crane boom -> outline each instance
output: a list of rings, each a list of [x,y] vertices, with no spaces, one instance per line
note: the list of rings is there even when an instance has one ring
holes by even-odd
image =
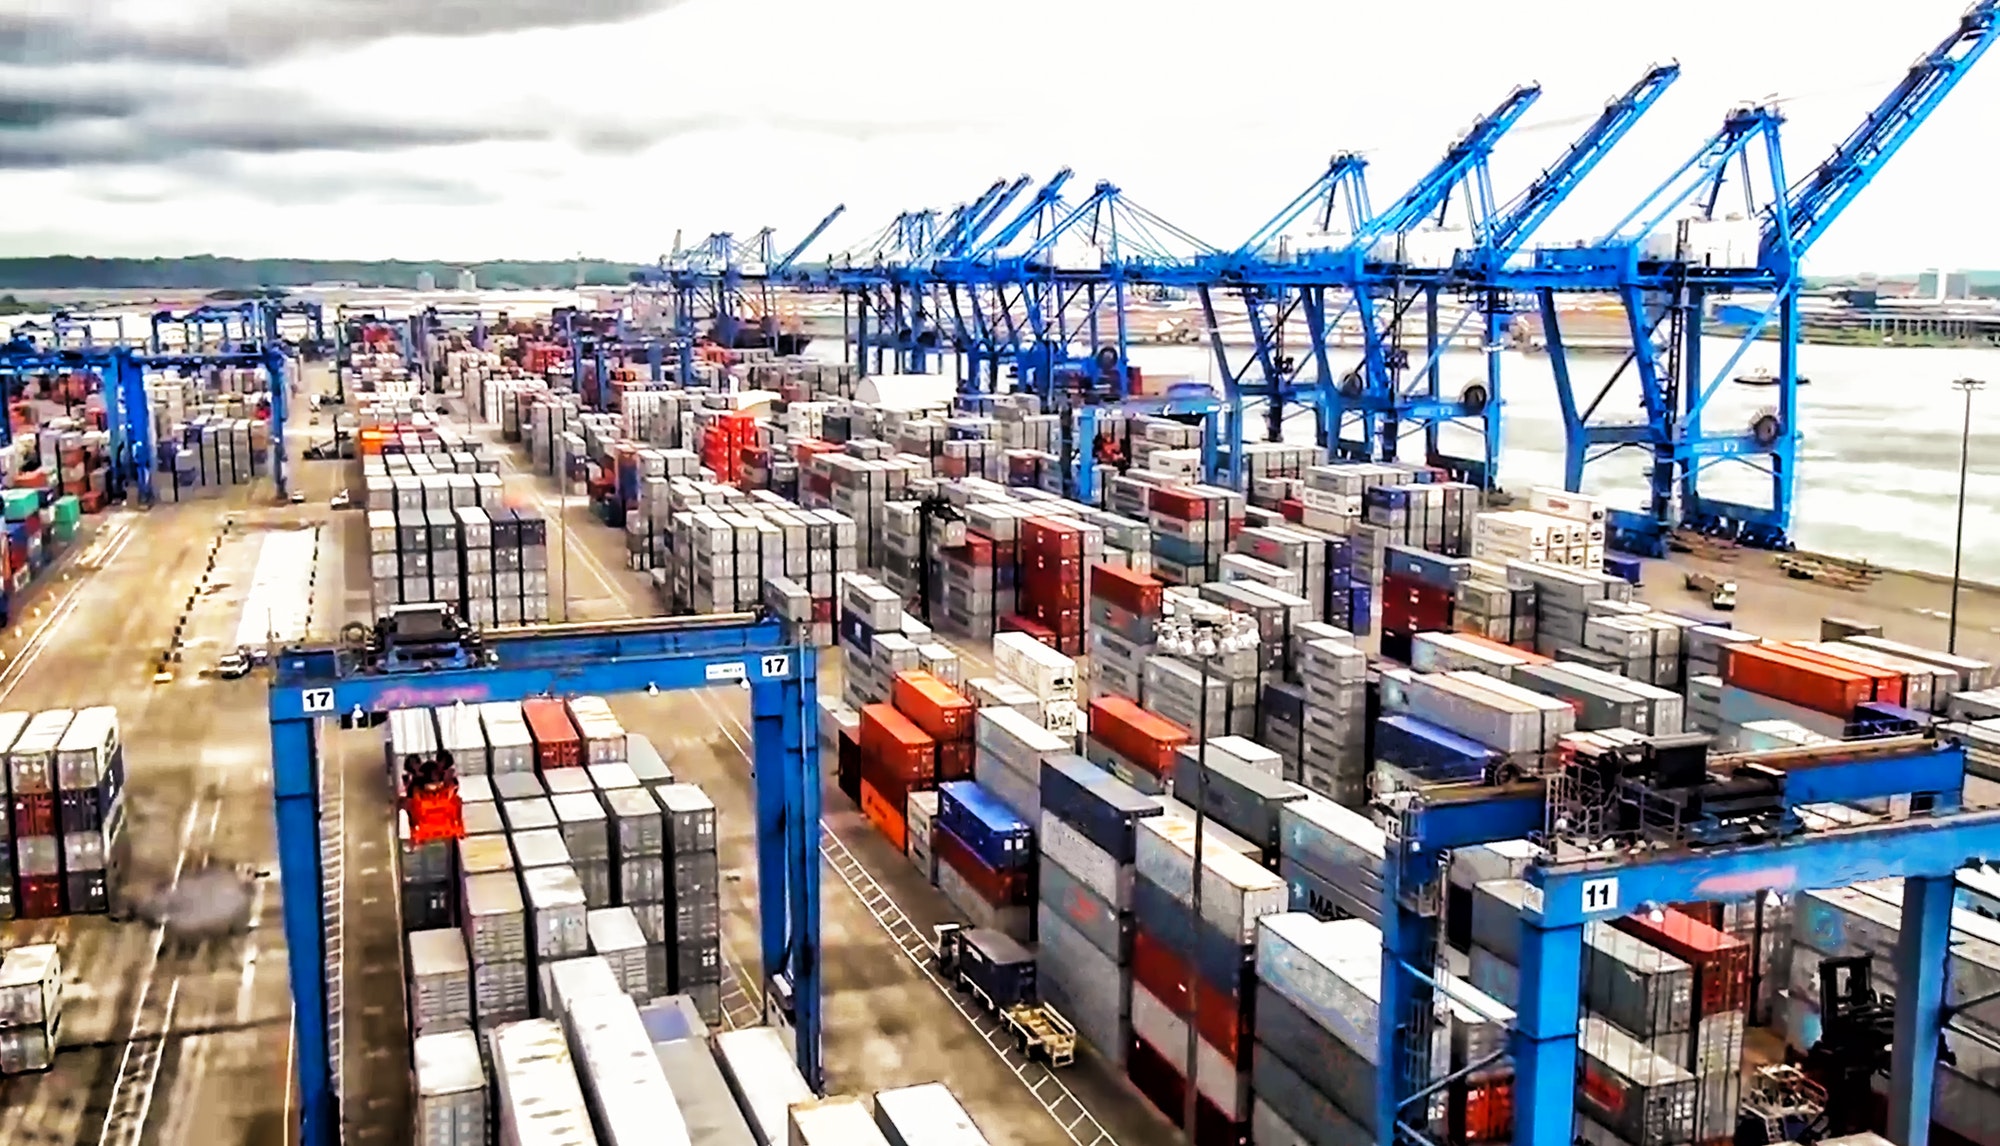
[[[1794,259],[1803,254],[1933,111],[1991,44],[2000,28],[2000,0],[1980,0],[1960,18],[1955,30],[1911,67],[1897,86],[1826,160],[1787,190],[1783,217],[1775,213],[1768,219],[1762,242],[1766,264],[1776,252],[1788,247]]]
[[[1437,211],[1467,174],[1482,164],[1502,138],[1542,94],[1539,86],[1531,84],[1515,88],[1494,110],[1481,118],[1448,151],[1430,171],[1393,204],[1367,222],[1358,236],[1357,245],[1364,248],[1375,238],[1407,231]]]
[[[1678,63],[1655,65],[1625,93],[1608,103],[1601,114],[1540,177],[1500,211],[1487,229],[1487,244],[1495,265],[1519,250],[1614,146],[1620,142],[1681,74]]]

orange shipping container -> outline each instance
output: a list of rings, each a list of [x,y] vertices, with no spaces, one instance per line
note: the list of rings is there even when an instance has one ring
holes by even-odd
[[[1775,647],[1743,644],[1729,647],[1725,652],[1723,679],[1729,684],[1807,708],[1848,719],[1858,705],[1871,699],[1874,683],[1872,679],[1852,671],[1804,660]]]
[[[892,684],[892,698],[895,708],[924,732],[940,742],[953,742],[969,738],[973,735],[974,708],[971,702],[931,673],[920,670],[895,674]]]
[[[868,780],[862,779],[860,786],[860,805],[865,816],[898,852],[907,852],[907,826],[905,818],[880,794]]]
[[[1782,648],[1786,654],[1799,659],[1853,672],[1868,678],[1873,682],[1873,700],[1896,705],[1904,705],[1904,679],[1901,673],[1884,667],[1857,662],[1818,650],[1803,647],[1793,642],[1782,642],[1777,647]]]
[[[1136,703],[1123,697],[1105,696],[1090,701],[1089,734],[1101,743],[1155,776],[1165,776],[1171,768],[1175,752],[1190,741],[1189,733],[1170,721],[1143,709]]]

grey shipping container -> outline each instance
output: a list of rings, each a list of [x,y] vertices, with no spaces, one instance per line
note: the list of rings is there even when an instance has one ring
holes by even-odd
[[[655,1052],[674,1094],[692,1140],[705,1146],[755,1146],[756,1140],[747,1118],[734,1097],[705,1039],[688,1038],[654,1043]]]
[[[1259,1041],[1252,1048],[1252,1089],[1260,1103],[1267,1106],[1292,1133],[1303,1135],[1301,1140],[1313,1146],[1373,1146],[1376,1139],[1329,1099],[1315,1089]],[[1264,1139],[1259,1137],[1257,1146],[1264,1146]]]
[[[421,1036],[413,1041],[412,1052],[416,1094],[413,1138],[415,1146],[485,1146],[489,1139],[486,1075],[478,1036],[471,1031],[461,1030]]]
[[[782,1036],[773,1028],[761,1027],[722,1032],[713,1039],[718,1063],[740,1107],[747,1113],[751,1131],[759,1146],[785,1146],[788,1139],[786,1113],[791,1104],[816,1097],[800,1075],[794,1059]]]
[[[1040,860],[1037,892],[1043,904],[1053,910],[1095,946],[1114,961],[1121,964],[1129,961],[1132,930],[1131,917],[1121,912],[1089,889],[1045,854]]]
[[[1311,1087],[1335,1103],[1359,1125],[1372,1130],[1375,1125],[1374,1099],[1377,1070],[1270,986],[1261,984],[1256,993],[1255,1024],[1257,1039],[1267,1048],[1284,1048],[1274,1052]]]

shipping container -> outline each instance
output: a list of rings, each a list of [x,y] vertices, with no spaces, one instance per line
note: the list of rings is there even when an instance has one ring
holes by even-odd
[[[1175,752],[1190,740],[1188,731],[1122,696],[1093,697],[1089,707],[1089,728],[1091,737],[1153,776],[1164,777],[1170,772]]]
[[[788,1108],[788,1146],[889,1146],[864,1100],[850,1096],[830,1096],[797,1103]]]
[[[1743,1011],[1748,1004],[1749,948],[1742,941],[1670,907],[1659,913],[1657,922],[1651,914],[1624,916],[1612,921],[1614,927],[1687,963],[1694,971],[1693,995],[1697,1005],[1692,1016],[1695,1021],[1727,1011]]]
[[[24,795],[48,793],[54,791],[57,751],[62,739],[74,716],[72,710],[51,710],[38,713],[32,718],[8,752],[9,777],[13,794],[17,800]],[[38,832],[26,834],[50,834]]]
[[[472,1020],[472,990],[469,961],[464,935],[457,930],[438,929],[409,933],[408,941],[409,1006],[411,1031],[419,1036],[469,1028]]]
[[[58,786],[65,793],[96,789],[107,803],[116,796],[123,786],[122,747],[116,709],[108,705],[79,710],[59,741],[57,753]]]
[[[1003,1009],[1022,1003],[1032,1003],[1037,998],[1035,956],[1013,938],[990,929],[974,928],[962,932],[959,937],[959,966],[962,977],[996,1006]]]
[[[1725,650],[1722,677],[1726,683],[1844,719],[1850,717],[1858,705],[1871,698],[1874,679],[1857,671],[1808,660],[1775,646],[1734,645]]]
[[[934,1082],[875,1092],[875,1124],[891,1146],[989,1146],[988,1141],[956,1098],[944,1084]]]
[[[1173,789],[1177,798],[1195,807],[1199,796],[1205,815],[1244,837],[1268,855],[1276,856],[1280,839],[1280,818],[1284,805],[1307,796],[1305,790],[1216,750],[1216,739],[1199,746],[1182,748],[1176,756]]]
[[[491,772],[496,778],[505,775],[531,773],[535,766],[534,740],[525,718],[522,702],[487,702],[477,706],[487,745]]]
[[[987,864],[971,846],[943,823],[933,824],[932,847],[936,862],[958,874],[983,901],[996,909],[1027,904],[1030,893],[1030,870],[1022,868],[1000,869]]]
[[[1874,663],[1826,651],[1804,642],[1781,641],[1769,646],[1796,658],[1864,676],[1871,681],[1870,695],[1866,699],[1902,706],[1906,699],[1904,674]]]
[[[487,1100],[488,1084],[478,1035],[467,1029],[417,1037],[411,1045],[415,1079],[414,1146],[486,1146],[490,1140]]]
[[[627,763],[637,781],[648,787],[672,782],[673,776],[670,768],[649,738],[628,731],[626,735]]]
[[[939,786],[939,812],[936,824],[949,830],[970,848],[988,868],[1003,871],[1026,869],[1033,861],[1032,827],[1013,813],[976,782],[954,781]]]
[[[534,742],[536,767],[544,770],[579,766],[584,763],[582,742],[571,720],[564,702],[546,697],[522,701],[522,714]]]
[[[815,1097],[801,1076],[793,1056],[779,1032],[766,1026],[719,1032],[713,1040],[718,1065],[749,1122],[758,1146],[787,1146],[789,1141],[787,1111],[792,1104],[811,1100]]]
[[[523,870],[521,877],[533,939],[533,951],[539,959],[557,959],[584,954],[589,950],[586,920],[587,900],[574,868],[557,866]]]
[[[677,1037],[663,1038],[649,1023],[649,1031],[655,1038],[654,1051],[673,1091],[691,1138],[704,1146],[756,1146],[746,1113],[737,1103],[706,1038],[706,1026],[698,1026],[691,1032],[676,1032]],[[643,1017],[658,1009],[646,1008]],[[674,997],[686,1003],[686,996]]]
[[[1694,1077],[1684,1069],[1664,1059],[1607,1020],[1592,1014],[1582,1018],[1577,1036],[1582,1078],[1578,1091],[1578,1110],[1604,1125],[1632,1146],[1675,1146],[1695,1140],[1696,1089]]]
[[[539,1146],[599,1146],[571,1055],[559,1024],[547,1019],[534,1019],[502,1025],[490,1036],[490,1050],[497,1091],[499,1140]]]
[[[1119,865],[1133,862],[1136,825],[1141,820],[1162,814],[1159,803],[1078,756],[1066,755],[1045,760],[1040,779],[1040,801],[1044,815],[1053,814]]]
[[[1212,848],[1203,843],[1201,917],[1241,944],[1250,944],[1256,935],[1258,918],[1287,910],[1290,896],[1284,881],[1249,858],[1220,848]],[[1193,823],[1162,817],[1140,822],[1135,864],[1138,875],[1151,880],[1183,903],[1192,903],[1196,833]]]
[[[691,1146],[691,1138],[633,1001],[625,995],[582,998],[571,1005],[562,1022],[573,1050],[580,1081],[597,1129],[599,1146]]]
[[[974,708],[971,702],[928,671],[898,672],[892,679],[892,706],[907,717],[922,731],[941,742],[970,739],[973,735]]]
[[[627,757],[627,738],[623,726],[604,699],[596,696],[572,697],[567,703],[570,717],[583,742],[583,762],[587,764],[601,764],[625,761]]]
[[[468,778],[489,776],[492,769],[487,749],[487,740],[478,706],[460,703],[436,708],[433,713],[436,724],[438,745],[441,751],[449,754],[455,773],[462,782]]]

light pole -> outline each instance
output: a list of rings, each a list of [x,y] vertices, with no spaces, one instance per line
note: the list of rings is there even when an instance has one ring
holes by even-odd
[[[1196,1144],[1200,1094],[1198,1082],[1199,1067],[1200,947],[1207,774],[1208,699],[1211,663],[1219,656],[1256,646],[1257,631],[1245,623],[1248,619],[1230,611],[1217,615],[1168,615],[1158,642],[1162,651],[1195,659],[1201,673],[1195,734],[1197,759],[1195,792],[1175,794],[1185,800],[1191,794],[1195,829],[1192,860],[1191,911],[1198,942],[1188,967],[1187,991],[1189,1003],[1186,1076],[1183,1129],[1189,1146]]]
[[[1964,411],[1961,442],[1961,461],[1958,487],[1954,557],[1948,630],[1948,653],[1955,655],[1962,567],[1962,553],[1969,465],[1969,439],[1973,395],[1987,386],[1984,380],[1967,377],[1955,380],[1952,385],[1964,395]]]

